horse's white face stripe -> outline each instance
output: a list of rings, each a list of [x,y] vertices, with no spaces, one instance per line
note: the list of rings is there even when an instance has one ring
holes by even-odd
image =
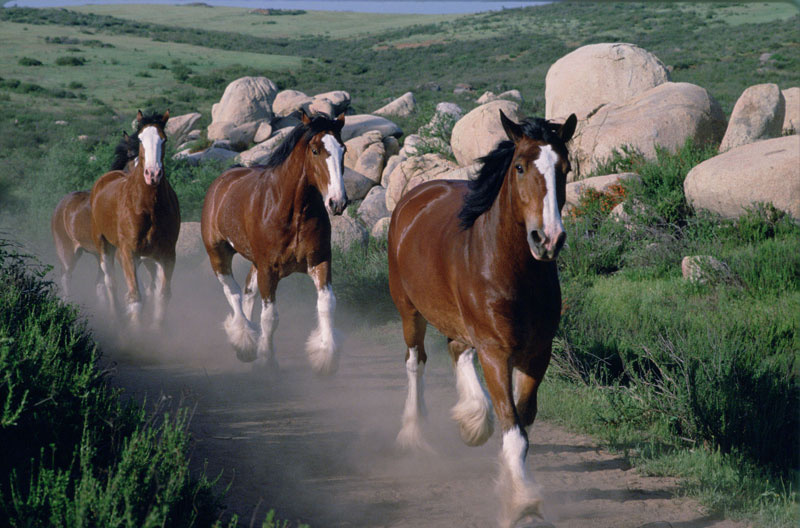
[[[341,201],[345,199],[345,191],[343,177],[343,155],[344,151],[343,147],[332,134],[324,134],[322,141],[329,155],[326,161],[329,173],[329,180],[327,196],[325,198],[325,203],[330,199],[337,201]]]
[[[163,140],[160,136],[156,127],[152,126],[147,126],[139,135],[140,141],[144,147],[145,156],[144,165],[145,169],[160,169],[162,156]]]
[[[556,177],[556,172],[555,165],[558,160],[558,154],[554,152],[550,145],[546,145],[540,148],[540,155],[535,162],[536,167],[543,176],[545,180],[547,192],[543,201],[543,229],[545,233],[549,238],[553,239],[564,230],[557,200]]]

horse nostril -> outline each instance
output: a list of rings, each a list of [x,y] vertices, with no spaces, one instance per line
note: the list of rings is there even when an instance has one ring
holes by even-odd
[[[533,242],[538,245],[542,245],[543,241],[539,231],[535,230],[531,232],[531,237]]]

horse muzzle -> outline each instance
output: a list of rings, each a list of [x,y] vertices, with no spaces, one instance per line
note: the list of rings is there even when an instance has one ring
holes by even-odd
[[[145,168],[144,172],[145,184],[153,186],[157,185],[160,181],[163,174],[163,170],[159,167],[153,169],[149,168]]]
[[[325,205],[329,213],[333,215],[341,215],[344,211],[348,205],[348,201],[346,197],[342,199],[327,198]]]
[[[560,251],[563,247],[566,239],[566,232],[561,230],[549,237],[543,230],[533,230],[528,235],[528,242],[532,256],[537,260],[544,261],[552,261],[556,259]]]

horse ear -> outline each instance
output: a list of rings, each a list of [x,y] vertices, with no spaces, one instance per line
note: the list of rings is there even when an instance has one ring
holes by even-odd
[[[162,121],[165,125],[167,121],[168,121],[170,113],[168,108],[163,115],[162,117]]]
[[[138,109],[136,119],[139,123],[140,122],[142,121],[144,117],[142,111]]]
[[[500,119],[503,127],[509,139],[516,143],[522,138],[524,134],[520,125],[516,123],[511,120],[500,110]]]
[[[311,121],[310,117],[308,115],[305,110],[306,109],[301,108],[301,120],[303,124],[307,126],[310,125]]]
[[[123,139],[126,140],[130,137],[124,129],[122,132]]]
[[[572,137],[575,131],[577,123],[577,118],[574,113],[569,116],[565,122],[558,130],[558,135],[564,143],[568,142]]]
[[[346,114],[342,113],[336,118],[335,128],[336,132],[340,133],[345,123],[345,115]]]

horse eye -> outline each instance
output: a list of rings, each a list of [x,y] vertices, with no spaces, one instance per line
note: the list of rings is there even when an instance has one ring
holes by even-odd
[[[319,152],[316,148],[312,148],[312,152],[314,155],[318,155],[319,153]]]
[[[522,175],[524,172],[524,170],[521,164],[517,164],[515,167],[516,170],[519,175]]]

